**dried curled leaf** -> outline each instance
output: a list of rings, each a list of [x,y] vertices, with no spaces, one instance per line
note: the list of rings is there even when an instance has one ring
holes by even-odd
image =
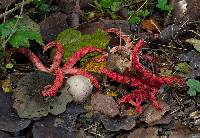
[[[154,31],[160,31],[160,28],[158,22],[156,20],[148,19],[149,20],[145,20],[141,22],[142,28],[147,30]]]

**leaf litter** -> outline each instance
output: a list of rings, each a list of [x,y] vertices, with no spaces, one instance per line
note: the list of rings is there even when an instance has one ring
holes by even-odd
[[[117,0],[101,1],[100,6],[96,3],[89,0],[87,4],[82,5],[85,1],[57,1],[42,1],[35,7],[45,7],[52,9],[41,10],[41,8],[35,9],[35,13],[29,17],[23,16],[19,26],[26,26],[25,29],[19,29],[8,43],[12,47],[29,47],[37,54],[41,54],[37,46],[39,42],[43,46],[43,42],[38,34],[40,31],[45,41],[58,40],[64,45],[65,53],[61,66],[66,58],[70,58],[73,53],[86,45],[91,45],[96,47],[103,48],[106,52],[118,45],[123,46],[125,43],[122,36],[117,36],[113,33],[106,34],[105,30],[111,28],[117,28],[132,38],[131,43],[135,44],[138,38],[144,38],[150,47],[144,47],[138,54],[138,58],[144,67],[156,74],[162,74],[160,67],[166,68],[169,72],[164,75],[168,76],[172,76],[178,75],[187,78],[187,88],[160,86],[157,90],[161,87],[167,87],[168,91],[164,90],[159,92],[155,99],[165,99],[159,103],[161,110],[156,110],[151,106],[149,101],[140,103],[140,100],[148,97],[145,92],[141,95],[135,91],[136,97],[125,97],[124,101],[126,104],[118,104],[119,98],[131,92],[135,88],[130,88],[129,83],[120,84],[109,79],[99,73],[102,68],[108,68],[125,76],[137,77],[143,83],[141,72],[137,74],[132,66],[132,59],[128,57],[132,55],[127,51],[123,51],[108,54],[108,61],[103,62],[107,64],[102,65],[95,60],[102,56],[95,53],[86,56],[76,63],[75,68],[80,68],[90,72],[101,82],[102,89],[98,90],[94,89],[92,96],[86,99],[84,103],[80,103],[81,106],[69,102],[73,100],[68,91],[69,86],[63,83],[63,88],[59,90],[58,95],[54,97],[42,97],[41,92],[43,87],[52,83],[55,77],[50,74],[36,71],[32,68],[30,69],[33,73],[24,74],[22,78],[12,84],[14,86],[13,93],[1,93],[2,101],[1,107],[2,113],[1,117],[7,117],[9,121],[9,125],[3,126],[1,130],[11,132],[27,131],[26,134],[36,137],[83,137],[89,136],[98,137],[116,137],[120,136],[137,137],[153,137],[164,136],[175,137],[184,134],[189,137],[192,136],[198,136],[199,122],[198,107],[200,99],[199,96],[199,55],[198,36],[199,30],[198,23],[190,23],[199,20],[198,15],[193,13],[198,13],[198,1],[192,0],[189,4],[188,1],[183,2],[175,1],[171,3],[167,0],[155,0],[153,12],[149,8],[153,5],[143,0],[138,0],[133,2],[132,9],[137,10],[129,13],[117,20],[111,20],[118,17],[118,11],[125,2],[121,2]],[[1,42],[8,38],[11,31],[8,26],[3,26],[1,30]],[[82,109],[85,104],[94,105],[95,112],[89,112]],[[131,105],[141,104],[143,113],[139,114]],[[185,48],[189,42],[194,47],[192,52],[189,50],[183,52],[181,47]],[[74,14],[78,15],[77,19],[79,31],[71,24],[76,18],[72,18]],[[185,124],[192,130],[188,131],[183,127],[177,127],[177,122]],[[149,60],[154,53],[157,53],[157,60],[155,64]],[[172,20],[175,24],[168,20],[171,17],[166,15],[174,8]],[[47,51],[45,55],[47,59],[55,53]],[[116,96],[106,94],[111,87]],[[36,22],[31,21],[33,16],[40,23],[40,29]],[[2,8],[17,3],[14,1],[8,5],[2,3]],[[15,72],[16,65],[6,70]],[[90,64],[90,68],[82,68],[88,64],[93,60],[94,64]],[[92,66],[100,66],[97,71],[92,70]],[[148,93],[155,103],[153,93]],[[83,120],[79,120],[81,115],[87,116]],[[155,82],[152,81],[147,85],[154,86]],[[89,14],[91,18],[85,19],[87,17],[83,14]],[[8,86],[4,84],[3,88],[7,91]],[[30,120],[35,120],[29,128]],[[41,60],[47,65],[50,61]],[[66,74],[65,79],[71,75]],[[189,19],[187,24],[185,17]],[[170,46],[177,48],[172,50]],[[150,56],[146,59],[144,55]],[[192,34],[186,33],[189,30]],[[99,113],[100,117],[94,114]],[[110,3],[105,6],[105,2]],[[22,126],[18,126],[19,121]],[[34,134],[29,134],[30,130]],[[127,0],[128,4],[132,3]],[[126,5],[125,9],[130,6]],[[9,102],[9,106],[5,105]],[[8,135],[0,131],[4,135]],[[95,127],[90,124],[95,124]],[[130,114],[125,113],[129,111]],[[12,114],[11,118],[9,114]],[[163,61],[162,63],[157,63]]]

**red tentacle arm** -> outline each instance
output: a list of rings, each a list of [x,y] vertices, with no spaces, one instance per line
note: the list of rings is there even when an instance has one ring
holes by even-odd
[[[15,48],[9,50],[11,51],[9,52],[14,53],[15,52],[20,53],[27,56],[32,63],[40,70],[46,72],[50,72],[50,70],[43,65],[43,64],[37,56],[38,55],[36,55],[30,50],[26,48],[19,48],[13,49]]]
[[[129,36],[129,35],[124,34],[123,32],[116,28],[109,28],[111,29],[107,29],[106,32],[113,33],[114,33],[124,40],[126,44],[125,43],[125,47],[130,48],[131,48],[132,44],[132,42]]]
[[[141,81],[134,77],[130,77],[121,75],[118,73],[109,71],[108,69],[103,69],[102,68],[101,73],[105,74],[108,78],[110,78],[115,81],[118,82],[125,84],[127,84],[134,87],[138,88],[142,88],[146,85],[141,82]]]
[[[132,53],[132,61],[134,69],[143,76],[143,81],[144,81],[148,82],[151,86],[155,86],[159,87],[164,84],[172,85],[176,82],[179,83],[181,82],[185,82],[184,81],[179,79],[180,78],[175,77],[157,76],[150,71],[144,68],[142,64],[139,61],[139,52],[143,45],[145,45],[145,41],[143,40],[139,40],[137,44],[134,47]]]
[[[59,67],[62,60],[63,55],[64,53],[64,49],[61,43],[57,42],[53,42],[55,41],[49,43],[43,47],[43,54],[45,52],[50,48],[55,47],[56,51],[54,57],[53,62],[50,68],[51,71],[55,68]]]
[[[74,53],[71,57],[72,58],[69,58],[66,62],[63,67],[63,69],[71,68],[83,57],[87,54],[93,52],[103,52],[103,49],[92,47],[84,47],[82,48],[78,51]]]
[[[142,108],[141,104],[147,99],[148,99],[148,95],[146,91],[142,89],[138,89],[140,90],[136,90],[132,91],[132,92],[131,94],[127,94],[125,95],[121,98],[120,99],[118,103],[120,104],[129,103],[135,107],[136,112],[140,113],[142,112]]]
[[[49,85],[45,86],[42,92],[42,95],[45,96],[55,96],[61,87],[63,83],[64,79],[64,74],[61,68],[55,68],[52,70],[55,75],[55,77],[54,81],[52,85]]]

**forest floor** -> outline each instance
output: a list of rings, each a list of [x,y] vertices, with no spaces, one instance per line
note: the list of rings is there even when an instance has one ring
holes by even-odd
[[[0,138],[66,138],[70,137],[79,138],[166,138],[200,138],[200,18],[200,0],[92,0],[0,0],[0,40],[1,44],[0,51]]]

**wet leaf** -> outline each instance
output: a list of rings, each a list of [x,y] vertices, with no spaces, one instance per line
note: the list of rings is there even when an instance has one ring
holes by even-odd
[[[80,114],[85,112],[85,111],[82,106],[74,104],[69,104],[68,106],[67,104],[66,110],[64,113],[58,116],[54,116],[50,115],[43,119],[36,122],[33,126],[33,138],[43,138],[47,137],[56,138],[68,138],[72,137],[76,138],[80,138],[84,137],[80,132],[80,131],[75,128],[77,116]]]
[[[129,138],[159,138],[158,133],[158,129],[154,127],[150,127],[148,128],[140,128],[136,129],[132,132],[130,134],[128,137]]]
[[[19,117],[14,111],[12,107],[12,101],[13,103],[12,99],[11,94],[5,94],[0,88],[0,114],[1,112],[0,117],[0,130],[11,132],[17,132],[24,129],[24,128],[28,127],[28,126],[31,122],[30,120],[26,119],[20,119]]]
[[[3,131],[0,131],[0,138],[13,138],[11,136]]]
[[[63,113],[66,109],[66,105],[73,100],[72,99],[72,98],[68,91],[69,86],[65,82],[62,89],[60,89],[59,94],[58,96],[50,97],[43,97],[41,93],[43,89],[43,87],[47,85],[52,84],[55,77],[54,76],[47,73],[41,72],[33,72],[35,73],[30,73],[23,77],[17,82],[17,86],[14,90],[13,95],[14,101],[13,106],[16,111],[21,118],[32,118],[46,116],[50,113],[57,115]]]
[[[106,116],[102,115],[104,116],[101,116],[101,120],[104,126],[107,130],[114,131],[118,131],[122,129],[123,130],[130,130],[135,127],[136,123],[136,119],[135,116],[130,116],[119,118],[110,118]]]
[[[198,92],[199,94],[200,92],[200,82],[197,80],[193,79],[189,79],[187,82],[187,84],[189,87],[188,94],[191,96],[196,96]]]

